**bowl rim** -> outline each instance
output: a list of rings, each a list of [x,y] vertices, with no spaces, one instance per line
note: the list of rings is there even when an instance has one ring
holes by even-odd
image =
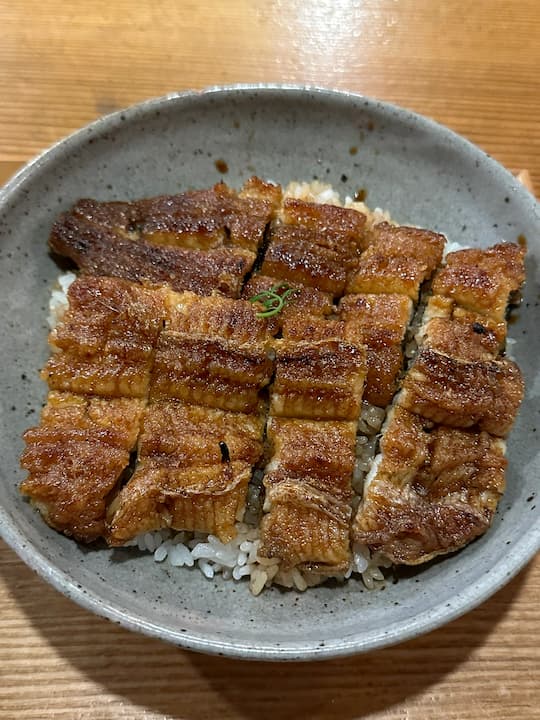
[[[26,538],[13,517],[0,507],[0,535],[27,565],[57,590],[84,608],[128,629],[167,641],[183,648],[205,653],[245,659],[267,660],[319,660],[353,655],[404,642],[448,623],[475,608],[503,587],[529,562],[540,548],[540,514],[526,535],[517,540],[498,562],[496,573],[468,586],[452,607],[439,604],[417,616],[394,623],[384,634],[363,632],[318,646],[311,642],[308,647],[299,642],[280,648],[272,644],[253,645],[206,639],[199,634],[175,632],[148,621],[136,614],[124,611],[94,591],[88,591],[52,562]],[[99,136],[102,131],[128,125],[139,113],[153,112],[160,108],[214,95],[222,97],[231,93],[280,93],[294,97],[308,93],[340,101],[362,101],[387,113],[397,113],[403,122],[414,122],[417,127],[451,140],[462,151],[482,154],[491,172],[515,192],[519,193],[523,202],[529,204],[531,213],[540,222],[540,205],[512,174],[478,146],[441,123],[401,106],[355,92],[312,85],[269,83],[239,83],[226,85],[213,85],[200,90],[179,91],[148,99],[102,116],[54,143],[33,158],[17,171],[0,190],[0,210],[25,181],[57,155],[68,154],[84,139]]]

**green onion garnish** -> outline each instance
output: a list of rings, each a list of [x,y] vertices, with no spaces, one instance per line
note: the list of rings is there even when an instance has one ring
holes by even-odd
[[[268,290],[265,290],[250,298],[249,301],[253,303],[257,302],[262,304],[265,309],[255,315],[258,318],[268,318],[273,316],[279,314],[287,303],[288,299],[296,290],[285,283],[278,283]]]

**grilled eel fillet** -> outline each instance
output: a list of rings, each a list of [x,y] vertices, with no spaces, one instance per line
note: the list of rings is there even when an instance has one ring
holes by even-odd
[[[209,189],[184,192],[176,195],[162,196],[130,202],[101,202],[85,199],[76,203],[71,211],[61,216],[53,228],[53,236],[61,231],[64,221],[82,222],[84,226],[106,229],[126,239],[150,243],[204,251],[221,247],[241,248],[255,254],[262,241],[267,224],[275,214],[281,201],[281,187],[251,177],[238,194],[221,182]]]
[[[437,555],[456,550],[484,532],[489,526],[503,490],[506,461],[504,457],[504,441],[485,432],[465,430],[438,425],[397,405],[391,413],[381,441],[381,453],[365,483],[363,499],[353,524],[353,536],[356,542],[369,545],[372,549],[381,551],[395,563],[413,565],[428,561]]]
[[[268,356],[270,338],[252,303],[220,296],[201,297],[191,293],[177,294],[167,288],[148,288],[122,279],[81,275],[68,289],[69,307],[50,337],[53,353],[43,372],[51,391],[40,427],[27,432],[22,464],[31,473],[21,486],[52,526],[87,542],[104,535],[111,544],[118,544],[150,528],[170,527],[216,533],[224,542],[234,536],[234,524],[243,509],[252,466],[262,453],[263,422],[258,391],[269,382],[273,365]],[[136,448],[137,458],[133,475],[118,494],[119,486]],[[172,358],[170,346],[188,349]],[[187,395],[192,405],[181,402]]]
[[[138,461],[133,475],[108,508],[108,542],[117,546],[143,532],[167,528],[214,533],[225,543],[236,535],[234,524],[243,514],[252,465],[258,461],[262,453],[262,436],[265,419],[259,414],[246,414],[187,404],[172,400],[159,400],[149,404],[143,416],[138,451]]]
[[[76,406],[105,401],[114,417],[114,403],[131,403],[132,433],[107,443],[88,426],[86,439],[67,440],[77,468],[82,447],[119,452],[102,465],[111,467],[97,494],[93,519],[79,522],[69,514],[77,502],[68,492],[70,453],[47,451],[61,480],[39,473],[35,460],[44,441],[30,430],[23,464],[31,472],[22,489],[34,498],[51,525],[86,540],[108,533],[110,543],[121,543],[143,530],[170,527],[211,531],[228,540],[244,501],[250,466],[261,456],[260,392],[271,376],[268,337],[280,332],[268,433],[275,455],[269,462],[265,479],[270,511],[263,520],[263,550],[288,565],[333,572],[348,563],[349,466],[362,388],[368,401],[384,407],[391,399],[402,363],[401,344],[420,286],[440,263],[444,238],[432,232],[382,223],[367,227],[365,215],[352,210],[281,197],[281,188],[252,178],[237,195],[221,184],[210,190],[128,203],[81,201],[57,222],[50,239],[52,249],[73,258],[86,272],[134,280],[144,286],[134,291],[128,282],[116,294],[113,285],[96,294],[95,278],[72,289],[67,317],[50,339],[55,353],[43,372],[51,387],[49,405],[61,396],[76,398]],[[383,455],[366,488],[366,496],[354,523],[355,538],[404,562],[416,562],[460,546],[487,527],[504,480],[503,437],[513,420],[522,393],[518,368],[497,356],[504,342],[504,315],[509,293],[521,285],[523,260],[515,246],[501,245],[486,251],[461,251],[448,256],[447,265],[437,273],[420,340],[422,347],[382,440]],[[248,298],[279,283],[292,283],[296,292],[283,314],[255,328],[255,314],[220,305],[214,314],[215,298],[198,302],[190,292],[172,302],[173,292],[144,287],[147,281],[204,295],[213,292]],[[404,522],[385,536],[376,512],[379,482],[384,475],[389,500],[385,523],[399,504]],[[117,486],[141,427],[137,464],[132,479],[115,498]],[[435,516],[443,521],[426,529],[427,540],[415,544],[413,526]],[[57,443],[66,430],[58,418],[50,431],[46,409],[40,428]],[[479,393],[460,408],[457,387],[465,378]],[[393,452],[410,471],[404,486],[389,463]],[[264,247],[266,232],[268,243],[260,268],[241,291],[243,279]],[[337,446],[343,459],[343,473],[338,479],[328,462]],[[77,305],[84,305],[86,292],[97,318],[77,318]],[[406,433],[417,441],[416,461],[406,464]],[[460,471],[450,469],[452,451],[468,458]],[[128,286],[127,296],[140,293],[131,309],[121,300]],[[318,439],[316,461],[308,448],[308,438]],[[452,378],[456,393],[447,393],[443,376]],[[457,505],[459,493],[462,514],[439,510]],[[344,294],[334,321],[332,300]],[[85,487],[83,469],[78,492],[84,505]],[[473,405],[475,426],[463,427]],[[328,434],[335,439],[332,448],[319,439]],[[313,516],[321,519],[302,537]],[[322,413],[320,397],[331,399]],[[335,539],[325,551],[323,537]],[[317,392],[308,392],[311,378]]]
[[[303,319],[298,316],[283,324],[283,339],[276,341],[276,371],[271,393],[267,434],[271,459],[265,468],[266,510],[261,526],[260,556],[279,559],[281,567],[288,568],[296,566],[329,575],[345,572],[350,563],[349,532],[357,418],[360,412],[363,386],[367,369],[365,348],[352,332],[348,333],[344,322],[315,317]]]
[[[68,216],[56,223],[48,243],[54,252],[67,257],[76,263],[83,273],[99,276],[111,276],[142,283],[167,284],[175,291],[189,290],[202,295],[211,294],[214,289],[230,297],[239,297],[243,277],[249,272],[255,260],[255,253],[241,249],[220,247],[204,250],[154,244],[143,240],[126,238],[112,229],[97,227],[78,217]]]
[[[281,217],[287,224],[301,219],[301,223],[279,225],[272,228],[269,247],[262,266],[262,272],[290,283],[319,288],[335,297],[343,294],[345,287],[356,290],[365,289],[356,283],[367,256],[377,247],[381,256],[392,258],[412,249],[428,260],[419,264],[420,272],[406,279],[407,293],[399,294],[404,288],[403,273],[390,269],[375,287],[366,285],[367,294],[350,294],[341,299],[336,319],[329,319],[319,311],[310,317],[308,311],[289,313],[281,322],[282,339],[276,342],[276,371],[271,393],[267,431],[272,454],[265,473],[266,513],[262,518],[260,556],[278,559],[285,570],[295,566],[319,574],[335,575],[346,572],[350,564],[350,522],[356,427],[363,397],[369,401],[386,405],[394,394],[403,359],[402,344],[420,284],[432,273],[442,257],[444,239],[436,234],[409,228],[395,229],[385,225],[364,234],[364,222],[352,230],[350,212],[337,207],[320,214],[316,205],[294,200],[285,202]],[[331,216],[337,216],[341,239],[325,232],[324,223]],[[331,461],[339,457],[337,470]]]
[[[447,265],[439,270],[433,282],[434,295],[429,299],[422,326],[417,335],[420,348],[414,363],[406,375],[395,407],[389,417],[381,443],[381,451],[365,483],[364,495],[353,524],[353,539],[383,553],[395,562],[414,565],[460,548],[482,533],[489,527],[505,484],[504,438],[513,423],[524,392],[523,381],[518,366],[500,355],[505,335],[504,308],[524,280],[524,251],[516,245],[500,244],[486,250],[461,251],[447,255]]]
[[[130,452],[136,442],[144,406],[144,400],[128,398],[102,398],[52,390],[42,414],[40,426],[27,431],[24,435],[26,448],[21,458],[21,466],[30,473],[20,486],[21,492],[29,496],[47,523],[56,529],[79,540],[89,542],[106,534],[105,516],[107,507],[130,460]]]
[[[276,212],[281,199],[281,188],[252,177],[238,194],[221,183],[210,189],[129,202],[99,202],[92,200],[82,200],[55,222],[49,240],[52,251],[72,259],[84,273],[118,277],[136,282],[165,283],[177,291],[189,290],[205,296],[216,290],[230,297],[239,297],[243,279],[252,267],[259,247],[263,241],[266,227]]]
[[[267,513],[263,516],[261,527],[261,545],[258,553],[263,557],[279,558],[281,566],[285,568],[297,566],[324,574],[334,574],[346,571],[350,563],[350,548],[349,533],[352,491],[351,482],[355,456],[356,423],[349,421],[318,421],[270,417],[267,432],[271,446],[272,458],[266,469],[264,480]]]

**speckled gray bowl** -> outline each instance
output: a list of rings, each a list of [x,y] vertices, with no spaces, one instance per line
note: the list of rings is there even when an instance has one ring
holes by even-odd
[[[87,608],[125,626],[196,650],[248,658],[277,659],[311,659],[350,654],[395,643],[435,628],[479,604],[511,578],[538,550],[540,534],[538,493],[540,419],[538,397],[540,393],[538,318],[540,243],[539,206],[514,178],[483,152],[441,126],[402,109],[351,94],[287,87],[235,87],[168,96],[104,117],[60,143],[22,170],[2,191],[0,199],[0,276],[3,310],[0,322],[3,381],[1,416],[3,451],[0,518],[3,537],[31,567],[66,595]],[[47,355],[45,316],[50,287],[59,270],[47,253],[47,236],[54,217],[82,195],[103,199],[134,198],[212,184],[222,177],[220,160],[229,168],[224,180],[236,185],[254,173],[283,182],[294,178],[326,180],[348,195],[364,187],[370,205],[390,208],[398,221],[424,225],[446,233],[451,240],[478,246],[523,235],[529,240],[528,279],[523,306],[510,332],[518,341],[514,353],[526,376],[528,393],[508,445],[508,488],[490,532],[465,550],[415,572],[380,591],[369,593],[357,582],[299,593],[274,589],[257,598],[250,597],[247,584],[206,580],[194,570],[170,570],[133,550],[91,550],[51,531],[19,496],[21,432],[34,423],[46,389],[36,374]]]

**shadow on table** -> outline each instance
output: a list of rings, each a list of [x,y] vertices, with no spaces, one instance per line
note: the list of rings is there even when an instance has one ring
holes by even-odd
[[[467,659],[474,650],[483,644],[504,616],[525,579],[526,570],[482,606],[439,630],[401,645],[354,657],[313,663],[287,663],[249,662],[189,653],[156,640],[126,631],[74,605],[44,584],[39,597],[35,597],[35,577],[22,565],[18,574],[22,581],[11,584],[10,591],[33,625],[55,649],[74,669],[119,698],[124,710],[126,701],[164,717],[200,720],[204,718],[291,719],[361,718],[394,706],[401,706],[441,681]],[[70,707],[75,707],[77,698],[72,698]],[[27,592],[31,585],[33,598]]]

